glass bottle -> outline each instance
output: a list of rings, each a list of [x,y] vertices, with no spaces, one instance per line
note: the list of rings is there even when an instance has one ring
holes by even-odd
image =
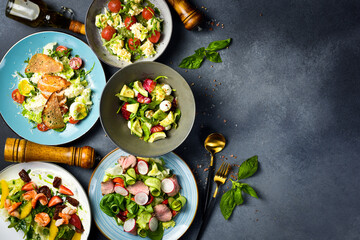
[[[44,26],[48,26],[56,28],[61,28],[68,29],[74,32],[78,33],[85,34],[85,25],[77,21],[72,20],[62,15],[61,13],[54,11],[48,9],[46,4],[41,0],[8,0],[6,8],[6,16],[29,26],[34,27]]]

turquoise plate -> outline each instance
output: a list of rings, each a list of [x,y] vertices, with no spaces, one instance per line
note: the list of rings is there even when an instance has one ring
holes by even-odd
[[[26,37],[15,44],[6,54],[3,58],[0,64],[0,111],[3,118],[12,130],[22,137],[36,143],[48,145],[56,145],[70,142],[80,137],[92,128],[99,117],[99,106],[101,94],[106,82],[105,74],[100,62],[89,46],[82,41],[68,34],[57,32],[48,31],[33,34]],[[12,91],[17,88],[18,78],[15,76],[17,71],[24,74],[24,70],[27,64],[23,62],[36,53],[42,52],[42,47],[51,42],[56,42],[59,44],[73,49],[72,55],[79,55],[82,59],[86,70],[90,70],[95,62],[94,70],[86,77],[93,92],[92,95],[93,106],[89,114],[86,118],[75,125],[71,124],[67,124],[66,130],[62,132],[57,132],[53,130],[42,132],[33,128],[34,124],[30,123],[29,120],[21,115],[21,106],[13,101],[11,95]]]
[[[197,210],[198,202],[198,191],[196,182],[193,173],[185,162],[177,155],[171,152],[160,157],[165,160],[165,166],[170,169],[176,174],[180,185],[182,186],[180,193],[187,198],[187,202],[185,206],[175,218],[176,226],[165,230],[163,240],[178,239],[187,231],[194,219]],[[124,232],[123,227],[116,224],[115,220],[101,211],[99,204],[102,198],[101,189],[101,182],[104,176],[104,173],[107,168],[113,167],[119,158],[124,155],[129,155],[129,154],[119,149],[115,149],[102,159],[102,160],[94,171],[90,180],[88,191],[92,213],[96,224],[100,231],[109,239],[130,239],[135,240],[148,239],[150,238],[143,238]]]

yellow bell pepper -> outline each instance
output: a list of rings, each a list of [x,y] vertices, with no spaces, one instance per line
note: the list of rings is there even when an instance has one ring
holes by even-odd
[[[49,230],[50,234],[49,232],[49,240],[53,240],[55,239],[57,235],[59,230],[58,231],[58,227],[55,224],[56,221],[55,220],[51,220],[51,224]]]
[[[25,218],[29,215],[32,210],[32,205],[31,201],[28,201],[22,209],[20,215],[20,219],[24,219]]]
[[[80,240],[81,239],[81,235],[83,234],[79,233],[76,232],[73,237],[72,240]]]
[[[0,183],[1,183],[2,193],[1,197],[0,208],[4,208],[6,198],[7,198],[9,194],[9,190],[7,182],[5,180],[1,180]]]

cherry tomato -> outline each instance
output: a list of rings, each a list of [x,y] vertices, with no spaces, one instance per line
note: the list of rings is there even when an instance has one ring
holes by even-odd
[[[64,52],[68,50],[68,48],[64,46],[58,46],[56,49],[56,51],[60,52]]]
[[[120,0],[112,0],[108,3],[108,7],[110,11],[114,13],[118,13],[122,8]]]
[[[126,17],[124,21],[125,27],[129,30],[131,30],[130,27],[137,22],[137,19],[133,16],[129,17]]]
[[[156,33],[154,34],[149,37],[149,41],[153,43],[157,43],[159,41],[161,34],[160,32],[155,30],[154,32]]]
[[[140,46],[141,43],[139,39],[135,38],[129,38],[128,43],[129,47],[131,50],[135,50],[138,46]]]
[[[172,216],[174,217],[179,213],[177,211],[173,210],[171,210]]]
[[[111,26],[107,26],[102,30],[101,34],[102,38],[108,41],[111,40],[112,36],[116,33],[116,30]]]
[[[41,132],[47,131],[50,129],[43,123],[41,123],[37,125],[38,130],[43,131]]]
[[[149,20],[154,16],[154,11],[153,9],[149,7],[145,7],[145,8],[142,13],[142,15],[144,19]]]
[[[82,65],[82,59],[78,57],[73,57],[72,59],[71,57],[69,64],[71,68],[75,70],[80,68]]]
[[[21,95],[18,89],[15,89],[12,93],[12,99],[16,102],[22,104],[24,102],[25,98],[25,96]]]
[[[74,124],[76,124],[80,121],[78,120],[74,120],[71,116],[69,119],[69,123]]]

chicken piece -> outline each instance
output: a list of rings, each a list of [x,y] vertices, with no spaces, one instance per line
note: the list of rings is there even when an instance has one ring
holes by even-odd
[[[26,73],[57,73],[63,71],[64,67],[62,63],[57,61],[51,57],[46,55],[46,54],[39,53],[34,55],[33,55],[31,59],[30,58],[29,63],[25,70]]]

